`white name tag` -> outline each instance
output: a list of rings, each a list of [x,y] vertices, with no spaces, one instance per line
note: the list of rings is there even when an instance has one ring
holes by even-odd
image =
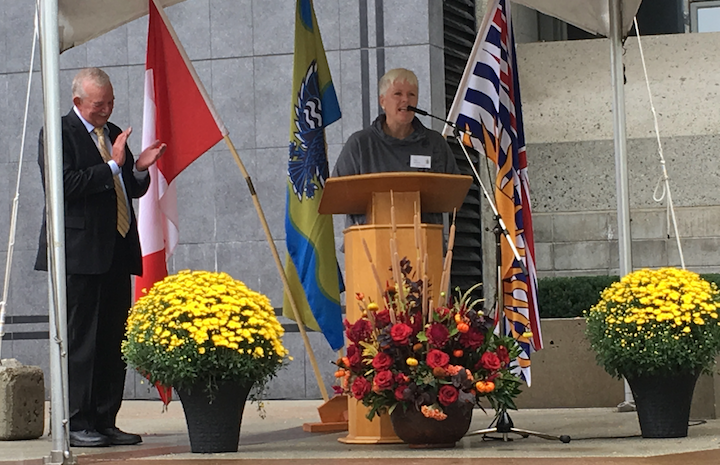
[[[412,168],[427,169],[431,168],[431,156],[415,155],[411,155],[410,165]]]

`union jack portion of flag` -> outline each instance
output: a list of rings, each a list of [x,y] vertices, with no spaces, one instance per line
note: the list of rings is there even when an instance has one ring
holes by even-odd
[[[530,354],[543,348],[537,302],[537,279],[534,261],[535,256],[527,168],[527,162],[514,38],[511,23],[510,4],[508,0],[489,1],[485,16],[447,119],[469,132],[464,135],[464,143],[483,153],[496,164],[495,203],[527,271],[527,275],[518,262],[508,242],[503,240],[501,248],[502,264],[501,269],[505,323],[504,331],[516,339],[522,350],[517,360],[517,366],[523,379],[530,385]],[[449,135],[452,130],[447,126],[444,134]]]

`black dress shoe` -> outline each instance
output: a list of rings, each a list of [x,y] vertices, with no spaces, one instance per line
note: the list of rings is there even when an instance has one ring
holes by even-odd
[[[109,428],[103,428],[98,431],[103,435],[107,437],[112,445],[134,445],[143,441],[140,435],[123,432],[119,428],[115,427]]]
[[[111,445],[111,440],[106,436],[101,434],[97,431],[93,430],[80,430],[78,431],[70,431],[69,438],[71,447],[106,447]]]

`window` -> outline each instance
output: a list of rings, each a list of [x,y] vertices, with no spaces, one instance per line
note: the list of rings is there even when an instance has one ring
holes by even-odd
[[[691,28],[693,32],[720,32],[720,1],[712,0],[714,1],[699,1],[690,3],[691,15]]]

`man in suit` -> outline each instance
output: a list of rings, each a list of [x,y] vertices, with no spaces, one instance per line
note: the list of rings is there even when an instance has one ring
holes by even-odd
[[[76,447],[90,447],[137,444],[142,440],[139,435],[126,433],[117,428],[115,422],[122,400],[126,368],[121,352],[126,320],[131,303],[131,274],[142,275],[142,261],[135,214],[132,205],[132,199],[144,195],[150,184],[148,169],[165,151],[166,146],[157,141],[142,152],[136,161],[126,144],[131,128],[124,131],[108,121],[114,106],[113,87],[107,74],[97,67],[80,70],[73,81],[72,90],[74,107],[62,120],[67,306],[70,437],[70,445]],[[48,271],[46,225],[44,219],[35,269]],[[44,186],[45,177],[44,138],[41,129],[39,141],[39,163]]]

